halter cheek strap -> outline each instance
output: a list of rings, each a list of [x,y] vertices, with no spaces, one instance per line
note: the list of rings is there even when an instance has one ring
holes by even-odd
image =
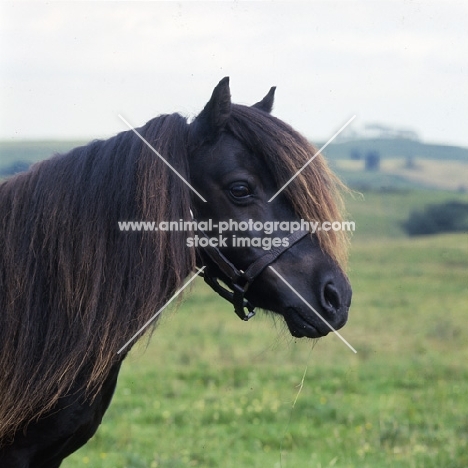
[[[245,271],[239,269],[228,260],[217,247],[209,245],[201,248],[202,260],[205,253],[229,281],[224,281],[231,291],[220,284],[218,275],[209,264],[205,269],[201,275],[210,287],[225,299],[234,305],[234,310],[241,319],[246,321],[255,315],[254,307],[245,297],[246,292],[255,279],[262,273],[265,268],[276,260],[281,255],[309,233],[308,231],[297,231],[287,237],[288,243],[272,249],[249,265]],[[202,235],[208,239],[210,238],[205,232],[201,231]],[[244,309],[248,309],[246,313]]]

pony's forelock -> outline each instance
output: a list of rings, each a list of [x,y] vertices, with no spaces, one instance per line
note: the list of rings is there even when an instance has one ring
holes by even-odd
[[[325,159],[309,141],[286,123],[270,115],[255,108],[239,105],[233,105],[230,119],[228,123],[227,130],[248,147],[255,154],[260,156],[272,174],[279,189],[311,159],[313,159],[283,191],[299,217],[307,221],[326,222],[343,221],[344,211],[343,194],[349,190],[335,175],[328,166]],[[346,230],[329,231],[319,230],[316,234],[323,250],[345,270],[346,266],[349,241],[349,234]]]

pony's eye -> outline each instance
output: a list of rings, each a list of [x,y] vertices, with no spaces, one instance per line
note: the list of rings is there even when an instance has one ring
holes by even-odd
[[[248,185],[243,183],[236,183],[230,187],[230,194],[235,198],[239,199],[246,198],[252,195],[252,192]]]

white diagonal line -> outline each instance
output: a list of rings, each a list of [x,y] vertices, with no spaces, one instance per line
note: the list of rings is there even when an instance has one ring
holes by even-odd
[[[302,297],[289,283],[286,279],[282,276],[270,265],[269,268],[288,286],[304,303],[335,333],[353,352],[357,353],[356,349],[337,331]]]
[[[143,141],[170,169],[198,196],[203,202],[207,202],[201,195],[182,175],[163,157],[161,155],[148,141],[142,136],[127,122],[125,118],[118,114],[119,118]]]
[[[357,116],[355,115],[350,119],[316,152],[311,159],[309,159],[288,181],[267,201],[270,202],[276,198],[301,172],[329,145],[355,118]]]
[[[184,286],[181,287],[163,307],[159,309],[157,313],[146,322],[133,336],[117,353],[119,354],[146,329],[158,316],[185,288],[204,270],[205,266],[201,268],[197,270],[199,271],[191,277]]]

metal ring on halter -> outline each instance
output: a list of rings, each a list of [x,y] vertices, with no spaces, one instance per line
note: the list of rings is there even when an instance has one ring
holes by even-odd
[[[234,311],[242,320],[247,321],[255,315],[255,308],[245,297],[246,292],[255,279],[262,273],[264,269],[272,263],[281,255],[309,233],[309,231],[297,231],[287,237],[288,245],[274,248],[250,264],[245,271],[239,269],[228,260],[218,248],[213,246],[208,243],[206,247],[200,247],[201,253],[205,253],[227,279],[223,278],[222,280],[231,291],[219,283],[219,276],[210,265],[206,265],[206,267],[201,275],[209,286],[222,297],[234,305]],[[208,235],[203,231],[198,229],[206,239],[210,239]],[[244,309],[248,309],[246,313]]]

